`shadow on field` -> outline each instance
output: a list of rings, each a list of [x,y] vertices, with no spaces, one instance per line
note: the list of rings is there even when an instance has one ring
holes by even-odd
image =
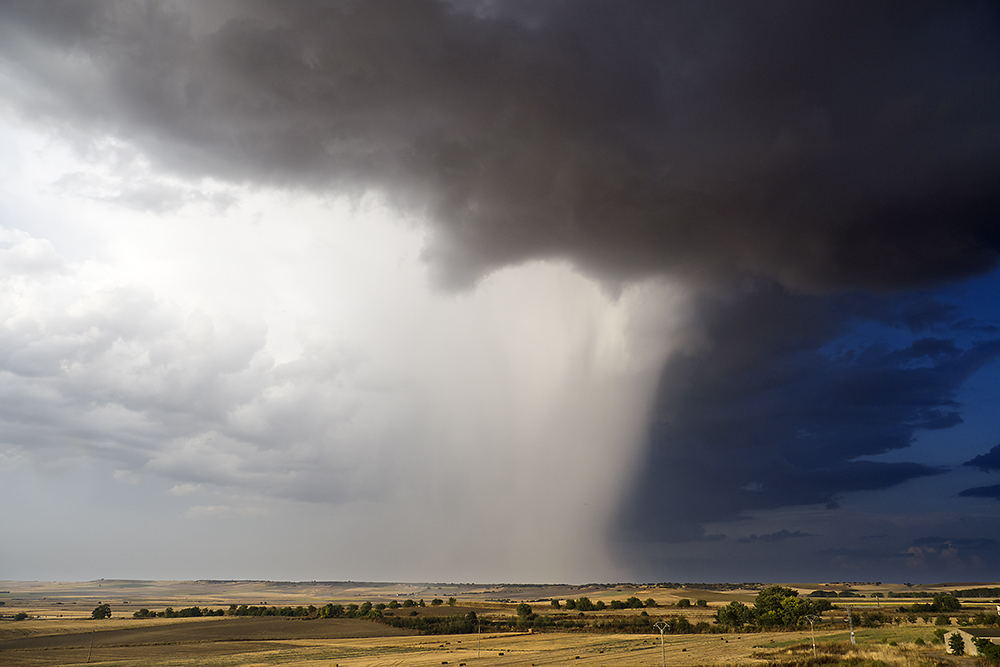
[[[280,644],[281,640],[356,638],[406,636],[416,633],[368,621],[348,619],[316,619],[312,620],[266,617],[255,617],[181,622],[133,628],[23,638],[0,642],[0,665],[18,667],[78,664],[86,662],[93,641],[92,662],[115,660],[134,660],[146,658],[219,655],[265,651],[292,648],[292,645]]]

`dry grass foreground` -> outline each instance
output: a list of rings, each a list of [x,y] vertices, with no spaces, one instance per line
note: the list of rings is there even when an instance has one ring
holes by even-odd
[[[702,665],[773,665],[782,667],[910,667],[972,663],[972,659],[958,659],[936,652],[884,645],[851,646],[845,642],[819,642],[820,654],[816,660],[800,633],[764,633],[745,635],[666,635],[661,656],[660,636],[574,633],[456,635],[452,636],[389,636],[392,628],[362,621],[300,621],[284,619],[262,618],[170,621],[124,629],[30,637],[0,643],[0,664],[11,667],[44,667],[88,664],[121,667],[218,667],[281,665],[292,667],[553,667],[561,664],[576,667],[655,667],[663,662],[674,667]],[[368,629],[384,636],[355,636]],[[91,636],[95,639],[92,653],[89,643]]]

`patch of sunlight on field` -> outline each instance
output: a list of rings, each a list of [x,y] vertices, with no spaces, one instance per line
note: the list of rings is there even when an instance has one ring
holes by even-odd
[[[662,663],[659,635],[623,635],[546,633],[542,634],[489,634],[478,638],[474,635],[337,640],[283,640],[279,650],[225,655],[178,657],[137,655],[124,661],[105,655],[94,657],[108,661],[90,663],[132,667],[160,666],[173,667],[217,667],[281,665],[291,667],[547,667],[559,665],[578,667],[655,667]],[[720,664],[749,664],[765,662],[752,657],[759,642],[779,635],[696,635],[668,636],[664,638],[663,655],[668,665],[677,666]]]

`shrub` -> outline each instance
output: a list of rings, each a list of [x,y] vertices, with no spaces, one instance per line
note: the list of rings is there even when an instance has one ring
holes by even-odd
[[[677,607],[682,608],[687,608],[693,606],[690,600],[686,598],[681,598],[676,604]]]
[[[956,632],[950,635],[948,641],[948,645],[953,655],[964,655],[964,640],[960,634]]]
[[[995,665],[1000,665],[1000,645],[994,644],[987,639],[983,638],[976,638],[974,641],[979,654],[983,661]]]
[[[14,615],[13,620],[18,621],[25,620],[29,618],[28,614],[22,611]]]
[[[707,604],[707,600],[702,599],[698,599],[695,604],[699,607],[707,607],[708,603]]]

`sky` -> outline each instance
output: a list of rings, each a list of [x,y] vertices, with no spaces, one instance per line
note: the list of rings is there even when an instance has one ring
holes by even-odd
[[[1000,24],[995,3],[703,2],[348,0],[337,2],[13,2],[0,4],[0,505],[0,580],[249,579],[480,582],[1000,581]]]

